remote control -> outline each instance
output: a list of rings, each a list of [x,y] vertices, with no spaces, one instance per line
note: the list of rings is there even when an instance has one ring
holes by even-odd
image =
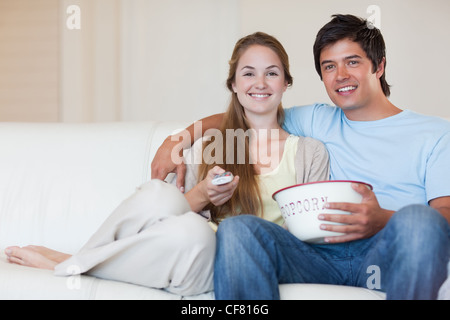
[[[232,181],[233,179],[234,178],[232,173],[230,172],[225,172],[225,173],[218,175],[217,175],[213,178],[212,183],[215,185],[223,185],[228,183]]]

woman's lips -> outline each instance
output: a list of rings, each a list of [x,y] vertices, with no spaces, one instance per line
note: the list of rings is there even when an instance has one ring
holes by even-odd
[[[269,94],[261,94],[251,93],[249,94],[251,97],[258,98],[266,98],[272,96]]]

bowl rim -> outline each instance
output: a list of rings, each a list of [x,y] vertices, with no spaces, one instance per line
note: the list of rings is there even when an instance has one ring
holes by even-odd
[[[373,191],[373,186],[370,184],[365,182],[353,180],[326,180],[322,181],[318,181],[300,184],[298,184],[290,186],[280,189],[273,193],[272,198],[273,199],[275,200],[275,195],[285,190],[301,186],[309,185],[313,184],[317,184],[335,182],[341,182],[352,183],[363,184],[369,187],[371,191],[372,189]]]

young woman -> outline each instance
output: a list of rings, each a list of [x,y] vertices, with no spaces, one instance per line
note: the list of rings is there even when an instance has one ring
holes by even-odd
[[[290,135],[281,128],[284,118],[281,102],[283,94],[293,81],[289,71],[288,57],[283,47],[274,37],[259,32],[243,38],[237,42],[231,59],[227,85],[231,93],[231,102],[220,131],[215,135],[195,144],[190,152],[201,155],[202,161],[200,165],[193,163],[188,164],[186,179],[186,194],[180,193],[175,186],[154,179],[140,188],[119,206],[79,252],[72,256],[41,247],[30,246],[25,248],[13,247],[5,249],[10,262],[28,266],[51,269],[58,275],[71,275],[80,273],[157,288],[163,288],[173,293],[184,295],[194,295],[213,289],[213,267],[215,251],[215,234],[203,216],[208,214],[212,222],[217,223],[231,215],[252,214],[281,225],[283,223],[280,211],[271,196],[277,189],[298,183],[328,179],[328,155],[324,146],[319,142],[310,138],[296,137]],[[232,182],[218,187],[212,183],[213,177],[226,171],[232,172],[235,176]]]

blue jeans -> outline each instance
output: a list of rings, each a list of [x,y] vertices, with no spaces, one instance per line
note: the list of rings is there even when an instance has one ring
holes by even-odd
[[[277,225],[254,216],[243,215],[227,219],[220,224],[217,234],[217,246],[215,266],[214,283],[216,299],[245,300],[259,299],[264,300],[279,299],[279,284],[290,283],[317,283],[347,285],[377,289],[386,292],[387,299],[436,299],[439,288],[447,276],[447,265],[450,255],[450,228],[446,220],[435,209],[422,205],[410,205],[396,212],[385,227],[377,234],[371,238],[338,244],[309,244],[301,241],[284,229]]]

